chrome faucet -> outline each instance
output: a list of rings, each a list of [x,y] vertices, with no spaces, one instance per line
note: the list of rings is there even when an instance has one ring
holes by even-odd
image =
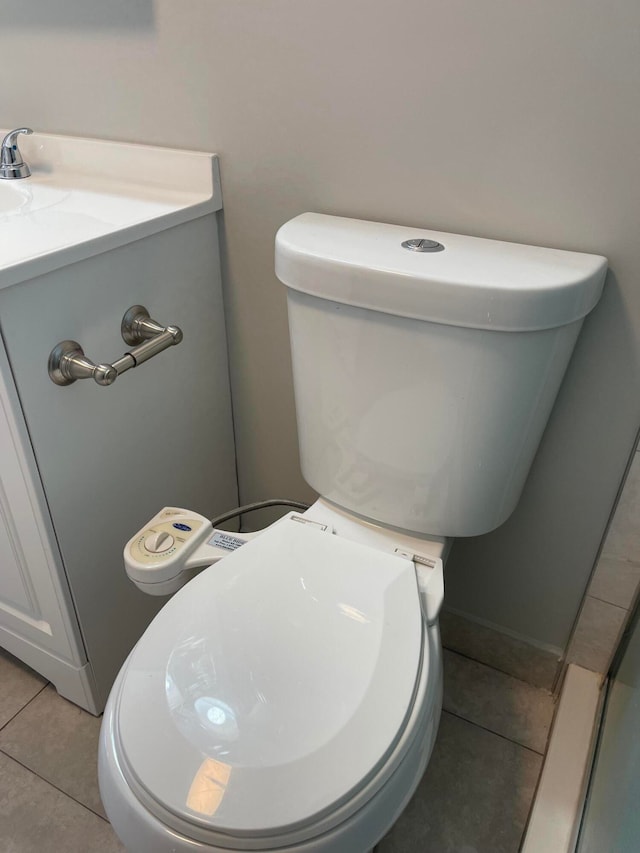
[[[13,130],[6,135],[3,140],[0,149],[0,179],[17,179],[29,177],[31,173],[29,167],[23,160],[17,144],[17,138],[19,134],[25,134],[29,135],[33,133],[32,129],[24,127]]]

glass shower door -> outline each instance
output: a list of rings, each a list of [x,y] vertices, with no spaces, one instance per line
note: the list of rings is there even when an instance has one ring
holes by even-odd
[[[640,619],[637,607],[631,629],[612,673],[612,679],[606,701],[604,717],[576,853],[638,853],[640,849]]]

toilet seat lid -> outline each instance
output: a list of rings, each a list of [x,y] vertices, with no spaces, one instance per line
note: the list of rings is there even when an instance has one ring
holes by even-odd
[[[346,540],[286,518],[194,579],[169,601],[148,628],[129,658],[118,700],[115,743],[130,784],[142,792],[151,811],[157,803],[166,822],[168,812],[204,832],[260,837],[305,826],[346,802],[379,771],[398,742],[411,711],[418,673],[428,664],[414,565],[408,560]]]

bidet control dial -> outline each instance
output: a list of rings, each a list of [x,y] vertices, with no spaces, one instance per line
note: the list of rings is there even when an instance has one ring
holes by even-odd
[[[175,541],[174,537],[170,534],[164,531],[152,533],[144,539],[144,548],[151,553],[163,553],[169,550],[174,545]]]

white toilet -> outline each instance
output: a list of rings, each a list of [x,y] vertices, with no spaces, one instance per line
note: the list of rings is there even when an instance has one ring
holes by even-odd
[[[436,737],[442,697],[442,661],[437,619],[443,599],[442,563],[451,537],[485,533],[502,523],[515,507],[585,315],[600,298],[607,262],[601,257],[306,213],[281,227],[276,244],[276,272],[287,288],[301,459],[305,480],[323,496],[305,513],[291,513],[258,534],[230,534],[214,529],[206,518],[183,508],[165,508],[125,547],[125,563],[132,582],[153,595],[178,591],[156,617],[127,659],[112,690],[102,725],[99,762],[100,787],[105,808],[118,835],[131,853],[258,851],[365,853],[388,831],[412,795],[426,767]]]

